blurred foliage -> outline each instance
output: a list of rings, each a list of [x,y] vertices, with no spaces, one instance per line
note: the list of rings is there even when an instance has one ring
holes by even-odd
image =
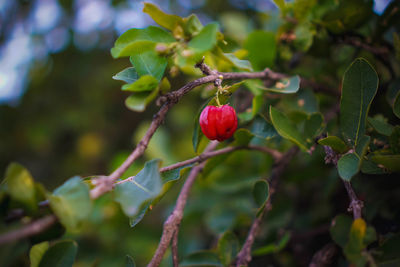
[[[296,145],[302,149],[286,169],[253,249],[253,260],[250,266],[307,266],[316,252],[326,244],[334,242],[340,249],[331,266],[399,265],[400,182],[398,176],[400,157],[399,111],[400,107],[400,74],[398,33],[400,29],[399,2],[394,0],[381,15],[373,12],[373,2],[368,0],[316,0],[274,1],[277,6],[263,12],[219,0],[208,1],[196,11],[220,23],[204,22],[195,15],[176,16],[165,13],[147,2],[144,10],[159,26],[130,30],[118,37],[110,53],[99,47],[83,52],[71,45],[64,51],[50,56],[46,61],[36,61],[29,74],[29,87],[17,106],[0,105],[0,171],[5,174],[0,189],[0,234],[10,231],[52,212],[61,220],[43,233],[0,247],[0,262],[5,266],[52,266],[58,264],[81,266],[144,266],[151,258],[159,241],[163,222],[171,211],[190,166],[160,175],[157,168],[193,157],[204,149],[207,141],[197,127],[198,112],[208,104],[215,104],[215,89],[205,86],[192,91],[171,109],[165,121],[153,137],[144,155],[125,172],[123,179],[137,174],[138,183],[120,183],[115,190],[93,201],[89,199],[90,180],[95,176],[107,175],[122,163],[142,137],[158,107],[154,102],[158,95],[180,87],[202,74],[192,66],[203,57],[209,66],[220,71],[262,70],[267,67],[290,76],[271,85],[257,79],[235,84],[224,81],[219,99],[235,107],[238,113],[240,128],[231,140],[219,144],[219,148],[247,144],[270,147],[283,152]],[[240,150],[210,159],[191,192],[180,229],[179,248],[181,266],[228,266],[245,240],[249,227],[270,196],[268,183],[261,179],[268,178],[274,165],[272,157],[261,152]],[[364,203],[363,219],[354,220],[345,214],[350,201],[339,178],[352,181],[355,192]],[[337,169],[325,163],[327,146],[339,158]],[[27,213],[19,220],[10,219],[10,211],[21,208]],[[340,114],[329,121],[325,121],[332,109],[340,103]],[[72,1],[59,1],[69,12],[73,12]],[[171,266],[171,256],[168,251],[161,266]],[[37,203],[47,198],[51,207],[37,207]],[[18,1],[23,6],[29,6],[29,1]],[[299,77],[307,79],[308,83],[299,83]],[[122,1],[111,1],[115,6]]]

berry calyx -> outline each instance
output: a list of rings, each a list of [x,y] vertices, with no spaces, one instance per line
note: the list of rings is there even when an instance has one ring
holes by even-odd
[[[222,141],[227,139],[231,137],[234,133],[236,131],[238,122],[235,110],[229,105],[223,105],[221,106],[207,106],[201,113],[199,121],[201,129],[204,134],[208,139]]]

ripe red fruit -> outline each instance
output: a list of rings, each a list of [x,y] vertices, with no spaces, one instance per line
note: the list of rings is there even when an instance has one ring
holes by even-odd
[[[235,110],[229,105],[223,105],[219,107],[215,106],[207,106],[201,113],[199,121],[202,131],[207,138],[211,140],[215,140],[222,141],[227,139],[231,137],[234,133],[236,131],[238,122]]]

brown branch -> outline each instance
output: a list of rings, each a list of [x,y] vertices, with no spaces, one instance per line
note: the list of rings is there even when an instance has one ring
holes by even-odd
[[[193,167],[180,192],[174,209],[168,218],[164,223],[162,236],[157,249],[151,261],[148,265],[148,267],[154,267],[159,266],[167,249],[170,244],[174,234],[179,231],[179,226],[182,220],[183,216],[183,211],[187,201],[188,196],[192,186],[198,175],[204,167],[206,162],[204,162],[194,167]],[[217,146],[218,142],[211,142],[206,149],[206,153],[212,150]]]
[[[350,182],[348,181],[343,180],[343,182],[350,200],[348,211],[352,211],[354,220],[359,219],[357,218],[362,218],[362,214],[363,202],[360,200],[358,198],[355,193],[355,192],[352,187]]]
[[[55,215],[49,215],[45,217],[44,217],[22,227],[6,233],[0,236],[0,245],[15,241],[32,236],[41,232],[47,229],[53,224],[57,221],[57,219]]]
[[[293,147],[284,154],[281,159],[274,164],[269,181],[270,186],[270,190],[269,192],[270,196],[267,203],[265,208],[261,214],[254,220],[246,239],[246,240],[236,258],[236,262],[235,263],[237,267],[243,266],[247,266],[252,259],[251,250],[256,237],[259,231],[260,226],[262,222],[262,218],[272,207],[272,197],[276,191],[279,180],[289,163],[299,150],[298,147]]]
[[[179,267],[178,247],[178,230],[176,230],[173,235],[172,241],[171,248],[172,253],[173,267]]]

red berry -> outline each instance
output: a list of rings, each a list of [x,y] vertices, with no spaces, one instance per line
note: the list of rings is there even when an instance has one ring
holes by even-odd
[[[207,138],[211,140],[215,140],[222,141],[227,139],[231,137],[234,133],[236,131],[238,122],[235,110],[229,105],[224,105],[219,107],[213,106],[207,106],[201,113],[199,121],[202,131]]]

